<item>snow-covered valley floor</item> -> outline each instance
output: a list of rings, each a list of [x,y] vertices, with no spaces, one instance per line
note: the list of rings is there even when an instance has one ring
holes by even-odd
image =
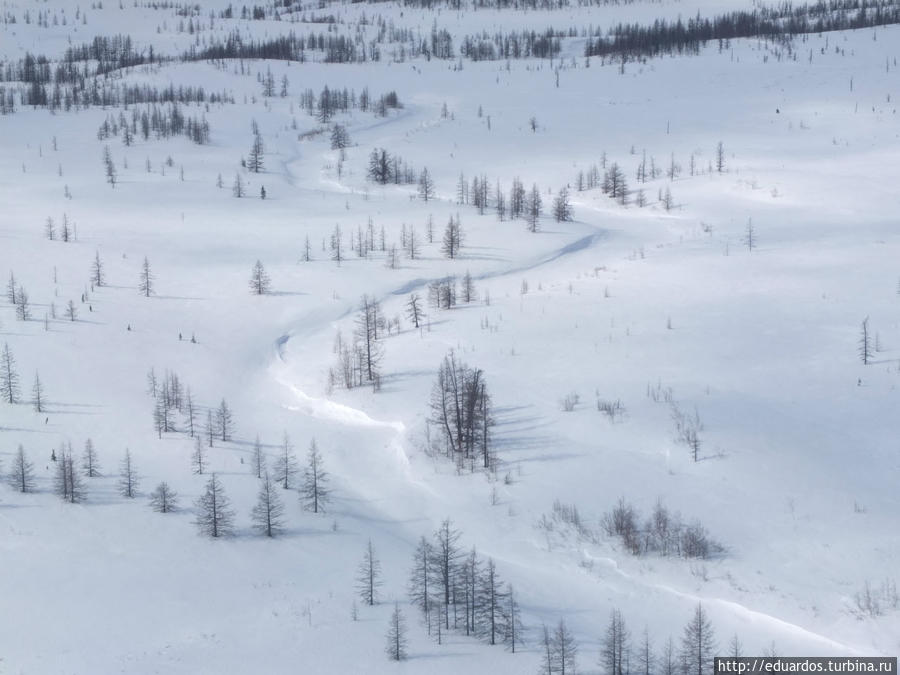
[[[97,138],[104,120],[132,114],[115,107],[55,111],[23,105],[0,119],[0,275],[29,294],[29,321],[5,297],[0,304],[0,342],[15,359],[19,402],[0,404],[0,473],[10,474],[20,443],[34,465],[34,491],[0,485],[0,673],[533,673],[541,664],[541,626],[565,621],[577,640],[579,672],[607,672],[598,664],[611,610],[623,612],[636,650],[645,628],[657,653],[671,636],[677,646],[698,602],[707,610],[723,655],[736,634],[746,654],[895,656],[900,650],[900,618],[895,585],[900,575],[900,266],[900,82],[896,69],[900,29],[888,27],[805,36],[789,52],[755,39],[619,66],[584,59],[582,39],[566,39],[561,58],[479,62],[431,59],[335,64],[254,60],[138,66],[120,74],[127,83],[195,85],[232,94],[234,102],[182,107],[185,115],[206,115],[211,142],[200,146],[185,138]],[[406,589],[417,543],[448,518],[460,532],[459,546],[495,561],[500,578],[514,585],[526,631],[515,654],[458,631],[430,636]],[[472,471],[439,455],[429,402],[439,367],[450,351],[483,374],[491,395],[496,472]],[[331,499],[322,514],[303,509],[296,488],[284,492],[284,532],[273,540],[256,533],[250,516],[260,487],[251,462],[257,436],[273,471],[286,433],[302,470],[313,438],[330,477]],[[631,554],[600,523],[621,497],[647,517],[658,500],[703,527],[723,548],[704,559]],[[198,435],[224,399],[234,416],[231,439],[212,443],[202,475],[194,474],[183,414],[172,414],[173,431],[158,433],[147,375],[176,373],[195,401]],[[346,389],[328,377],[337,366],[336,343],[352,341],[363,294],[381,304],[380,385]],[[458,201],[459,175],[509,191],[514,177],[539,188],[545,210],[537,228]],[[301,108],[301,91],[327,86],[380,95],[393,89],[403,105],[382,117],[355,109],[322,123]],[[198,535],[195,503],[214,471],[236,510],[234,535],[220,540]],[[54,494],[59,456],[70,442],[78,465],[88,437],[97,449],[101,476],[83,479],[87,498],[73,505]],[[436,195],[425,202],[414,185],[379,185],[366,178],[372,148],[382,148],[433,178]],[[133,30],[137,40],[167,46],[184,37],[157,35],[152,10],[113,7],[91,13],[101,33]],[[0,40],[10,61],[24,49],[61,56],[64,30],[5,24]],[[620,165],[631,189],[624,207],[597,188],[577,190],[578,173]],[[469,274],[475,289],[470,301],[442,310],[427,303],[431,282]],[[361,603],[354,582],[368,540],[378,553],[383,581],[373,607]],[[409,659],[396,664],[385,657],[385,634],[396,601],[406,616]],[[161,480],[180,494],[179,510],[154,513],[147,498]],[[135,499],[119,493],[119,464],[128,448],[140,479]],[[457,258],[442,251],[446,224],[457,216],[464,236]],[[245,169],[255,123],[265,146],[261,172]],[[257,259],[272,281],[268,294],[254,295],[247,286]],[[574,219],[555,222],[551,203],[568,185]],[[329,143],[332,123],[344,124],[351,140],[343,161]],[[288,96],[262,97],[258,78],[290,81]],[[426,317],[418,330],[407,316],[410,294],[419,294]],[[644,184],[634,178],[644,156],[660,170]],[[354,250],[371,223],[375,247],[363,258]],[[36,371],[46,399],[38,413],[30,400]],[[695,430],[696,454],[679,439],[678,422]],[[139,293],[143,261],[152,269],[153,294]],[[877,614],[859,607],[867,586],[881,603]],[[103,174],[105,146],[117,170],[114,189]],[[864,320],[871,345],[864,365],[858,350]],[[91,285],[92,265],[100,258],[105,283]],[[332,258],[336,225],[344,248],[340,264]],[[419,246],[412,260],[400,244],[413,235]],[[236,174],[247,189],[241,200],[231,194]],[[64,217],[73,241],[59,240]],[[539,27],[554,18],[528,14]]]

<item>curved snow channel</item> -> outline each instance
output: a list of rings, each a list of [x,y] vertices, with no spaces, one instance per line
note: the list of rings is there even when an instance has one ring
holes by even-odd
[[[861,656],[865,653],[849,645],[811,631],[803,627],[757,610],[751,609],[737,602],[721,598],[709,597],[703,597],[679,590],[663,584],[649,584],[652,588],[699,603],[717,604],[734,615],[739,616],[751,623],[759,623],[768,625],[771,630],[775,630],[830,647],[840,653],[849,653],[853,655]],[[622,569],[612,558],[594,556],[586,550],[582,550],[582,555],[593,562],[603,562],[609,566],[622,577],[634,583],[640,583]]]
[[[363,411],[349,406],[325,399],[311,397],[291,383],[282,383],[290,389],[301,404],[297,406],[285,405],[286,409],[305,413],[313,417],[352,426],[379,427],[391,429],[398,435],[404,433],[406,429],[405,425],[399,421],[381,421],[373,418]]]

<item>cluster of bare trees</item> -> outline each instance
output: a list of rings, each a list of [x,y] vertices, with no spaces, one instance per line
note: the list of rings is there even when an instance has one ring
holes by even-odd
[[[299,98],[301,107],[323,124],[328,123],[335,114],[349,112],[355,109],[365,112],[371,112],[378,116],[385,117],[389,110],[402,108],[403,106],[396,92],[392,90],[374,97],[365,86],[358,95],[355,90],[325,85],[318,95],[311,89],[307,89],[301,92]]]
[[[430,403],[431,411],[430,424],[438,433],[438,439],[431,442],[461,466],[475,467],[476,463],[489,470],[495,466],[495,458],[491,441],[491,429],[493,422],[491,411],[491,400],[487,388],[483,370],[465,365],[452,350],[442,361],[432,390]]]
[[[601,526],[607,535],[618,537],[628,551],[635,555],[654,553],[665,556],[674,556],[705,559],[724,550],[720,544],[710,537],[705,527],[697,520],[687,523],[683,521],[679,513],[670,511],[663,503],[661,499],[657,500],[651,513],[642,523],[638,509],[621,497],[611,511],[604,515],[601,520]]]
[[[465,552],[459,542],[461,535],[447,518],[429,539],[423,536],[415,551],[408,586],[410,600],[420,610],[429,633],[440,643],[446,631],[453,630],[477,637],[490,644],[505,644],[513,651],[524,642],[518,602],[513,587],[502,581],[493,559],[480,559],[474,548]]]
[[[609,162],[605,152],[601,155],[600,166],[592,164],[588,170],[579,169],[575,179],[575,189],[580,192],[594,189],[600,187],[603,193],[623,205],[628,204],[631,197],[637,206],[643,207],[649,202],[642,186],[634,191],[629,189],[628,182],[624,169],[616,162]],[[668,164],[664,166],[644,150],[635,170],[635,180],[641,186],[664,175],[671,182],[676,180],[684,170],[682,164],[676,161],[675,154],[671,153]],[[726,155],[723,142],[719,142],[715,148],[714,159],[709,161],[705,169],[701,167],[695,154],[690,154],[687,170],[690,176],[714,172],[723,173],[726,169]],[[657,201],[668,211],[675,207],[670,185],[658,188]]]
[[[634,555],[656,554],[661,556],[705,559],[724,552],[724,547],[710,536],[705,527],[697,520],[686,523],[678,512],[672,512],[659,498],[648,517],[643,520],[637,508],[622,497],[610,511],[602,515],[599,520],[599,529],[589,524],[581,515],[577,506],[555,500],[552,512],[543,516],[539,522],[540,528],[553,532],[561,525],[574,531],[578,538],[597,543],[601,540],[601,534],[619,539],[627,551]]]
[[[348,389],[369,384],[377,390],[380,386],[380,365],[384,354],[383,340],[387,324],[379,302],[364,294],[361,300],[352,341],[348,343],[339,332],[335,344],[337,363],[329,372],[329,380],[332,385],[339,384]]]
[[[178,103],[172,103],[168,105],[145,105],[142,111],[136,106],[131,109],[130,121],[126,116],[124,111],[120,111],[118,116],[109,114],[101,124],[97,132],[97,139],[102,140],[121,136],[123,145],[132,146],[139,135],[146,142],[152,135],[157,139],[168,138],[175,135],[184,135],[196,144],[202,145],[209,143],[210,127],[204,115],[194,117],[185,115]]]
[[[374,148],[370,154],[367,175],[368,180],[383,185],[390,183],[398,184],[414,184],[419,183],[420,175],[398,155],[393,155],[383,148]]]
[[[527,230],[537,233],[544,206],[540,190],[535,183],[528,191],[519,177],[513,179],[507,198],[498,179],[493,188],[486,176],[475,176],[470,185],[463,174],[460,174],[456,187],[457,204],[473,205],[482,216],[489,208],[494,208],[499,220],[523,218],[526,222]],[[554,218],[558,221],[572,220],[573,214],[567,190],[563,189],[554,200],[553,211]]]
[[[153,418],[154,428],[161,439],[163,433],[182,432],[193,438],[203,438],[210,448],[217,439],[224,443],[230,441],[234,432],[234,423],[233,414],[224,397],[216,407],[202,407],[196,403],[191,390],[175,372],[166,370],[161,377],[157,375],[154,367],[147,373],[147,392],[153,399]]]

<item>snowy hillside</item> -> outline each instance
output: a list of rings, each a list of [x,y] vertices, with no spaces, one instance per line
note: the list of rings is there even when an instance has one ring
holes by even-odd
[[[686,673],[699,610],[712,654],[894,656],[900,652],[900,389],[900,139],[899,6],[883,1],[865,13],[838,3],[796,15],[835,23],[773,36],[788,16],[742,2],[528,3],[282,3],[241,9],[224,3],[5,3],[0,12],[0,498],[0,673],[500,673],[573,672]],[[744,13],[760,21],[757,36],[718,40],[658,30]],[[163,481],[178,499],[170,513],[159,509]],[[610,658],[613,633],[623,653]]]

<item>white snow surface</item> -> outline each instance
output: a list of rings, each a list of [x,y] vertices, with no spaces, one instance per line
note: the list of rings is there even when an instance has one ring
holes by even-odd
[[[580,671],[598,673],[599,643],[612,608],[620,608],[636,638],[646,625],[657,649],[672,635],[677,642],[698,601],[709,611],[722,651],[735,633],[749,655],[896,655],[900,650],[900,609],[873,618],[858,611],[855,594],[900,576],[900,355],[900,225],[900,80],[896,73],[900,28],[892,27],[798,38],[795,57],[755,39],[708,46],[699,55],[617,65],[586,64],[578,37],[565,42],[558,87],[550,61],[396,61],[347,65],[244,61],[245,76],[204,63],[135,68],[122,74],[127,82],[191,84],[233,93],[236,103],[183,110],[208,118],[212,141],[97,139],[97,129],[114,108],[52,113],[23,106],[0,122],[0,279],[12,271],[31,296],[34,317],[23,323],[5,298],[0,305],[0,339],[16,357],[23,403],[0,405],[0,471],[8,471],[19,443],[35,463],[38,490],[26,495],[0,485],[0,673],[529,673],[538,670],[538,627],[565,619],[578,638]],[[529,644],[514,654],[453,632],[439,645],[427,634],[405,591],[414,547],[447,517],[518,591]],[[209,457],[237,511],[237,535],[214,541],[196,534],[193,505],[208,478],[191,473],[192,440],[182,433],[155,434],[145,380],[148,370],[177,372],[204,408],[225,399],[235,414],[235,440],[214,445]],[[441,359],[450,351],[483,370],[496,408],[497,480],[425,453],[429,394]],[[577,507],[592,528],[622,495],[647,515],[657,499],[704,525],[725,550],[707,561],[629,555],[616,539],[587,540],[561,525],[549,533],[538,524],[556,500]],[[303,511],[295,492],[285,493],[286,532],[272,541],[254,533],[249,516],[258,487],[248,461],[258,433],[272,462],[287,432],[301,461],[315,437],[335,490],[325,515]],[[401,316],[401,333],[385,336],[382,391],[329,387],[336,333],[349,337],[362,294],[380,299],[386,317]],[[557,189],[570,184],[575,221],[542,220],[539,232],[455,202],[459,173],[542,188],[546,212]],[[717,11],[722,3],[640,3],[609,9],[441,14],[457,34],[500,26],[577,26]],[[383,119],[359,111],[337,117],[353,139],[340,177],[326,131],[299,107],[298,93],[327,85],[381,93],[395,89],[404,106]],[[429,216],[437,234],[417,258],[388,270],[381,251],[335,263],[323,248],[337,223],[348,237],[370,219],[396,244],[403,224],[424,240]],[[174,32],[173,13],[108,4],[71,35],[76,44],[96,34],[127,32],[165,52],[192,40]],[[89,437],[98,449],[104,477],[87,480],[88,500],[73,506],[53,495],[51,450],[70,440],[78,456]],[[471,271],[479,299],[448,311],[428,308],[428,327],[416,331],[403,315],[409,292],[425,296],[428,281]],[[371,148],[383,147],[433,175],[439,198],[425,203],[411,186],[373,186],[364,176]],[[606,154],[648,198],[647,207],[619,206],[597,189],[577,193],[574,178]],[[25,49],[59,58],[70,33],[20,22],[0,32],[2,54],[17,59]],[[379,603],[351,617],[356,569],[371,538],[385,571]],[[670,406],[647,393],[667,390],[682,410],[703,419],[700,462],[676,441]],[[349,20],[364,11],[430,32],[431,14],[388,5],[334,5]],[[384,656],[384,634],[396,600],[407,616],[410,659],[394,664]],[[142,478],[138,499],[125,499],[116,490],[118,463],[128,447]],[[449,217],[458,213],[466,236],[460,258],[445,259],[437,242]],[[182,509],[164,516],[149,509],[147,495],[163,479],[179,491]],[[644,150],[665,171],[673,154],[683,173],[638,184],[633,175]],[[239,168],[251,145],[251,120],[257,120],[267,150],[262,174]],[[256,75],[267,70],[290,79],[290,96],[262,99]],[[44,239],[45,218],[64,215],[77,225],[77,242]],[[272,278],[273,293],[259,297],[247,292],[251,267],[258,258]],[[880,348],[868,366],[856,354],[865,317]],[[35,370],[46,387],[47,413],[34,413],[28,401]],[[156,277],[154,297],[141,297],[136,282],[145,255]],[[302,29],[304,25],[233,21],[256,35]],[[596,407],[596,399],[621,400],[627,412],[612,424]],[[101,153],[109,145],[120,176],[114,190],[104,180]],[[109,283],[91,291],[88,272],[98,251]],[[73,3],[51,0],[39,7],[73,16]],[[231,197],[235,172],[249,184],[246,199]],[[711,171],[719,141],[726,149],[726,172]],[[656,197],[669,186],[677,206],[667,213]],[[743,241],[751,219],[758,243],[751,252]],[[69,299],[79,310],[74,323],[62,315]],[[580,402],[567,413],[560,401],[574,392]],[[300,260],[307,235],[314,260]],[[699,175],[687,175],[692,153]]]

